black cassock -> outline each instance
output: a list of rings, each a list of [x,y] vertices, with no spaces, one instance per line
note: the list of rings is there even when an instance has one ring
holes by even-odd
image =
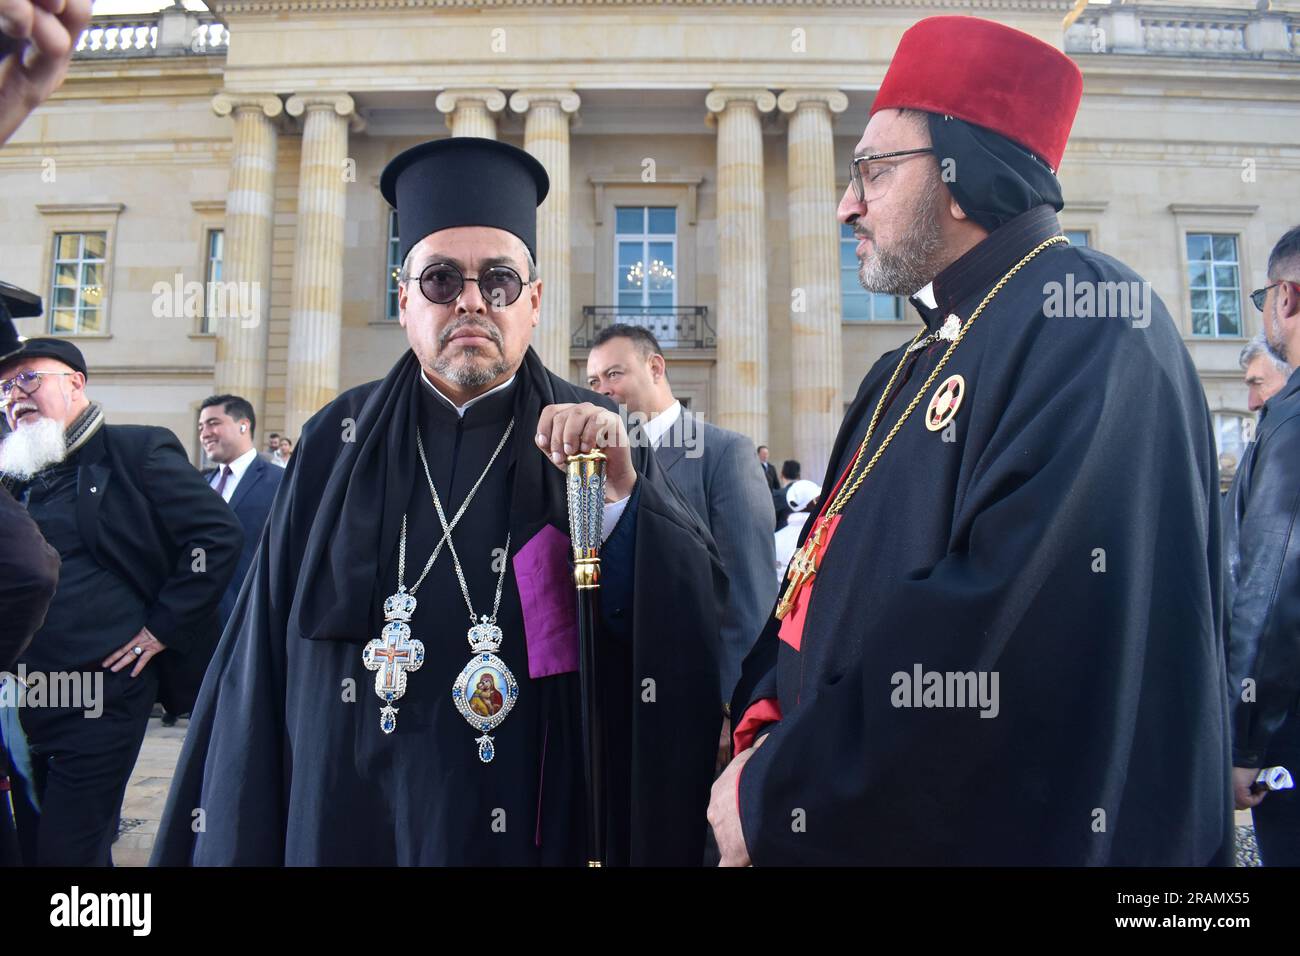
[[[579,864],[586,860],[579,703],[576,654],[563,475],[535,448],[534,437],[541,408],[555,402],[606,401],[550,375],[530,350],[512,386],[472,403],[462,418],[420,378],[419,364],[409,351],[385,380],[346,392],[308,422],[195,710],[159,835],[154,864],[350,864],[487,865]],[[702,860],[707,802],[721,716],[716,703],[718,613],[726,589],[713,546],[642,448],[633,450],[640,480],[604,549],[602,668],[608,747],[610,863],[697,865]],[[411,589],[442,533],[415,446],[414,423],[418,421],[433,479],[449,521],[482,473],[513,415],[515,427],[453,535],[475,612],[491,616],[499,570],[506,568],[498,622],[504,637],[498,654],[519,684],[518,702],[496,730],[493,760],[479,760],[478,736],[452,702],[452,684],[471,657],[468,611],[446,548],[417,592],[410,634],[424,644],[424,664],[410,673],[393,734],[382,733],[374,673],[362,665],[362,646],[381,634],[383,599],[397,590],[398,535],[403,511],[409,515],[405,583]],[[521,602],[520,573],[530,597]]]
[[[981,315],[847,507],[815,579],[798,649],[780,637],[773,617],[746,663],[732,713],[762,700],[779,701],[780,719],[740,774],[739,806],[746,843],[754,864],[1202,864],[1230,861],[1232,826],[1220,609],[1220,570],[1216,448],[1203,392],[1180,336],[1158,298],[1148,313],[1086,318],[1085,285],[1141,282],[1132,271],[1096,250],[1051,245],[1015,275]],[[1006,224],[934,280],[938,309],[923,317],[936,330],[951,312],[966,320],[997,280],[1030,250],[1061,230],[1050,207],[1041,205]],[[906,349],[885,354],[867,374],[841,428],[826,479],[825,496],[854,455],[886,383]],[[942,339],[905,368],[867,454],[873,453],[945,352]],[[962,374],[967,389],[950,430],[929,431],[923,420],[933,392],[952,374]],[[984,672],[988,706],[957,706],[970,682],[946,677]],[[1059,282],[1075,316],[1046,317]],[[931,672],[945,676],[938,694]]]

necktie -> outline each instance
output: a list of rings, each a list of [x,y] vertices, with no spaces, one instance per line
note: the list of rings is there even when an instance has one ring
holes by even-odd
[[[229,465],[222,466],[222,468],[219,480],[215,488],[216,492],[224,497],[224,491],[228,478],[232,476],[232,471]]]

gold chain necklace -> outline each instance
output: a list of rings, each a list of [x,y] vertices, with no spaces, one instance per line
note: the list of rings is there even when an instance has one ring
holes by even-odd
[[[889,395],[913,348],[922,337],[925,329],[918,332],[895,368],[874,409],[866,434],[860,444],[845,480],[829,506],[816,520],[812,533],[791,561],[787,574],[788,586],[776,609],[776,617],[781,620],[788,614],[798,594],[815,577],[822,544],[822,534],[830,519],[841,512],[856,493],[903,425],[925,395],[979,316],[1010,279],[1042,251],[1052,245],[1069,242],[1065,236],[1058,235],[1045,240],[1028,253],[1005,274],[986,295],[950,344],[942,357],[861,471],[859,467],[875,431]]]

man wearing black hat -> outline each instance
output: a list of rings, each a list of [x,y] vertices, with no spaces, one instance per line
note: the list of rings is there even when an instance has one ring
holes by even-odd
[[[1202,387],[1175,325],[1138,275],[1103,253],[1069,245],[1055,215],[1064,205],[1056,175],[1082,91],[1081,72],[1059,49],[996,22],[964,16],[925,18],[907,31],[876,97],[837,214],[859,237],[860,279],[872,291],[910,296],[925,328],[868,370],[834,446],[820,512],[805,527],[780,603],[747,661],[733,704],[737,757],[716,783],[709,814],[725,864],[1005,864],[1196,865],[1231,862],[1232,837],[1222,644],[1215,443]]]
[[[585,860],[585,811],[575,615],[563,465],[566,455],[602,447],[608,456],[601,590],[601,704],[607,736],[608,860],[610,864],[699,864],[704,846],[703,818],[722,716],[716,699],[718,623],[725,585],[713,543],[658,471],[648,448],[631,448],[613,404],[548,372],[529,346],[543,291],[535,264],[536,209],[549,188],[545,171],[528,153],[495,141],[458,137],[415,147],[392,160],[380,181],[383,194],[398,210],[401,236],[400,317],[411,347],[384,379],[348,391],[309,420],[290,462],[259,551],[197,706],[156,844],[155,864],[354,864],[563,865]],[[634,600],[637,595],[672,593],[673,602]]]
[[[0,391],[11,432],[0,444],[0,482],[24,505],[62,561],[58,588],[40,629],[17,663],[31,685],[17,707],[0,711],[10,748],[25,738],[26,756],[13,778],[13,803],[23,861],[30,865],[109,866],[117,816],[153,704],[160,696],[174,713],[190,709],[184,695],[194,693],[217,635],[217,606],[236,563],[243,537],[238,523],[192,467],[175,435],[159,427],[106,425],[103,410],[86,395],[87,368],[79,350],[67,341],[33,338],[0,363]],[[55,686],[91,688],[95,700],[52,699]],[[47,688],[45,700],[38,697],[35,686]]]

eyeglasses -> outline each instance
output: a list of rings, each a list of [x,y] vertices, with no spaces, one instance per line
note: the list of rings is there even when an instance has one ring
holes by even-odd
[[[1252,292],[1249,297],[1259,312],[1263,312],[1264,304],[1268,291],[1279,286],[1290,285],[1300,289],[1300,284],[1282,280]]]
[[[74,372],[62,372],[27,370],[5,381],[0,381],[0,397],[6,401],[10,401],[15,387],[29,397],[39,390],[42,376],[61,376],[75,374]]]
[[[467,281],[476,282],[481,294],[493,309],[503,309],[511,305],[519,298],[526,283],[512,267],[502,265],[492,266],[475,278],[466,278],[453,264],[435,262],[427,266],[419,276],[419,286],[426,299],[435,304],[444,305],[455,301],[461,294]]]
[[[885,194],[894,178],[891,174],[895,164],[881,161],[934,152],[932,148],[927,147],[873,154],[852,158],[850,166],[850,178],[858,201],[868,203],[879,199]],[[865,179],[862,170],[864,163],[868,167]]]

